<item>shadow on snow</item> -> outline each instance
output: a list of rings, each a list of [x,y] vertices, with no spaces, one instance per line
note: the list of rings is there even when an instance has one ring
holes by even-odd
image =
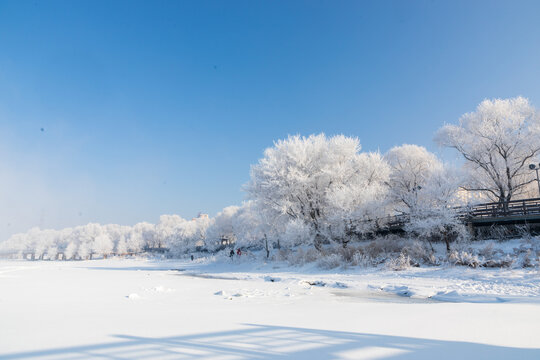
[[[0,359],[86,359],[90,358],[111,359],[280,359],[384,359],[399,360],[476,358],[503,359],[540,359],[540,348],[531,349],[497,346],[466,342],[433,340],[403,337],[275,326],[246,324],[245,329],[182,336],[155,338],[124,335],[115,335],[116,341],[97,344],[5,354],[0,354]]]

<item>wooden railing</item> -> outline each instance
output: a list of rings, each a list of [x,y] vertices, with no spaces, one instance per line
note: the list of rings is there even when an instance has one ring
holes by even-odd
[[[513,200],[506,203],[498,203],[500,202],[479,204],[468,208],[462,208],[457,212],[461,215],[465,215],[470,219],[476,219],[506,217],[518,216],[535,215],[540,215],[540,198],[530,198],[532,199]]]
[[[503,223],[507,220],[518,219],[521,217],[526,219],[540,217],[540,198],[529,198],[531,199],[512,200],[505,204],[497,202],[477,204],[472,206],[458,207],[454,209],[458,218],[465,223],[477,220],[490,220],[495,223],[499,222]],[[375,220],[377,227],[380,231],[397,230],[402,230],[406,223],[410,221],[410,214],[400,214],[374,220],[365,220],[364,223],[373,223]]]

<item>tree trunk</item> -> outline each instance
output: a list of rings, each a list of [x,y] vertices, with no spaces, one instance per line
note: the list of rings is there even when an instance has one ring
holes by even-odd
[[[268,260],[270,251],[269,249],[268,240],[266,234],[264,235],[265,243],[266,257]]]
[[[444,231],[446,232],[443,232],[443,238],[445,242],[446,246],[447,253],[450,253],[451,249],[450,248],[450,242],[449,240],[448,231]]]
[[[432,253],[435,253],[435,251],[432,244],[431,240],[428,238],[427,240],[430,246]]]
[[[314,242],[314,246],[317,251],[322,252],[322,235],[318,233],[315,235]]]

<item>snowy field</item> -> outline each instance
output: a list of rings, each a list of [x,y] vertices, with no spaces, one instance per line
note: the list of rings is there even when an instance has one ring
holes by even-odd
[[[268,264],[216,262],[129,260],[104,260],[60,262],[46,261],[0,261],[0,359],[292,359],[540,359],[540,277],[538,270],[492,269],[473,269],[462,267],[417,268],[399,272],[378,269],[334,271],[322,271],[313,267],[293,268],[275,263]]]

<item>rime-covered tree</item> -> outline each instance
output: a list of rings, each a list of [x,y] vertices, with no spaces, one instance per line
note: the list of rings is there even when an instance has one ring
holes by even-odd
[[[223,209],[218,213],[214,219],[212,226],[208,230],[208,235],[211,240],[216,247],[223,240],[227,240],[232,242],[236,242],[237,238],[237,230],[235,225],[234,218],[241,207],[237,206],[228,206]]]
[[[64,251],[64,255],[66,260],[68,260],[73,259],[77,252],[77,246],[75,242],[70,242]]]
[[[446,125],[438,131],[436,138],[439,144],[456,149],[466,159],[466,168],[469,174],[467,183],[463,188],[470,191],[480,191],[493,200],[500,202],[504,206],[512,199],[522,194],[526,189],[527,185],[534,181],[533,175],[528,169],[529,162],[538,162],[540,151],[540,119],[537,112],[527,99],[520,97],[508,99],[483,100],[478,106],[475,112],[464,114],[459,120],[459,125]]]
[[[206,216],[199,216],[189,221],[186,221],[177,228],[177,238],[179,241],[179,245],[181,245],[177,248],[183,252],[195,251],[194,250],[205,247],[210,244],[207,244],[207,231],[213,222],[213,219],[211,219]]]
[[[90,245],[88,242],[84,241],[79,244],[77,251],[78,256],[82,259],[87,259],[90,255],[91,257],[91,250]]]
[[[388,165],[379,153],[360,153],[352,167],[344,171],[340,169],[339,182],[345,185],[339,186],[331,186],[328,190],[327,196],[329,200],[330,207],[328,213],[328,232],[331,238],[346,247],[352,239],[372,230],[375,225],[373,220],[384,216],[386,212],[384,205],[388,189],[386,185],[389,179],[390,170]]]
[[[263,206],[302,221],[311,228],[314,236],[313,243],[317,249],[321,249],[321,244],[327,237],[329,227],[331,223],[330,216],[340,201],[349,200],[345,198],[359,195],[348,204],[351,213],[356,212],[367,202],[372,201],[369,195],[367,200],[363,195],[371,194],[367,188],[380,185],[376,181],[370,182],[370,177],[380,178],[378,174],[374,175],[370,170],[375,167],[371,162],[381,160],[374,156],[360,153],[360,144],[358,139],[340,135],[329,138],[321,134],[307,137],[291,136],[284,140],[277,141],[274,146],[265,150],[263,158],[251,168],[251,179],[245,187],[250,199],[259,202]]]
[[[406,224],[405,229],[414,236],[428,240],[438,238],[445,241],[448,248],[451,239],[457,234],[461,234],[462,226],[457,216],[456,207],[458,200],[456,196],[461,179],[461,174],[451,167],[441,162],[438,158],[423,147],[415,145],[402,145],[390,149],[384,157],[392,169],[388,185],[389,189],[388,198],[393,211],[407,215],[408,222]]]
[[[92,250],[93,252],[106,258],[109,254],[113,251],[114,245],[109,234],[104,233],[95,237],[95,238],[92,245]]]
[[[126,241],[127,252],[136,253],[141,252],[145,245],[143,234],[135,228],[133,228],[128,237]]]
[[[176,244],[181,241],[180,236],[180,232],[183,225],[187,220],[177,215],[161,215],[159,219],[159,223],[155,227],[156,234],[154,238],[155,240],[154,244],[156,248],[160,248],[166,245],[170,246]]]
[[[130,239],[128,243],[128,248],[133,252],[138,252],[147,247],[151,248],[154,247],[159,247],[160,243],[157,237],[156,225],[145,222],[141,222],[134,225],[130,233]]]
[[[121,255],[123,255],[127,253],[128,252],[127,243],[124,236],[122,235],[118,240],[116,243],[115,248],[116,254]]]
[[[262,246],[266,252],[267,259],[273,246],[272,244],[275,239],[273,231],[274,219],[269,217],[264,208],[260,208],[256,202],[252,201],[246,201],[237,210],[231,220],[238,246],[243,247],[251,247],[258,248]]]
[[[394,147],[385,154],[385,158],[391,168],[391,172],[388,184],[389,189],[388,198],[394,211],[402,213],[409,213],[417,208],[427,190],[426,185],[429,181],[431,176],[441,171],[443,167],[442,162],[434,155],[421,146],[404,144],[404,145]]]
[[[423,186],[419,191],[419,195],[415,206],[409,209],[409,221],[405,226],[405,230],[414,235],[426,240],[439,239],[445,242],[448,251],[450,251],[450,242],[459,237],[466,237],[466,232],[462,221],[459,219],[456,206],[460,205],[459,200],[456,196],[459,188],[460,173],[451,167],[446,165],[442,165],[431,172],[430,176],[425,179]]]
[[[274,248],[281,249],[283,245],[289,245],[285,236],[286,224],[291,221],[290,217],[288,215],[275,211],[275,209],[266,207],[263,204],[253,201],[248,202],[250,216],[254,225],[251,231],[252,233],[251,238],[255,241],[261,241],[266,253],[267,259],[270,255],[270,251]],[[304,237],[304,241],[310,239],[310,235],[306,233]]]

